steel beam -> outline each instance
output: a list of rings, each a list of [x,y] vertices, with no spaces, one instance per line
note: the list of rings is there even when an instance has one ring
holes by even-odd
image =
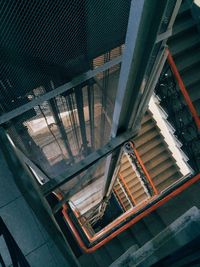
[[[126,36],[125,46],[120,73],[118,86],[113,116],[112,122],[111,135],[112,138],[116,137],[118,131],[120,127],[120,120],[121,114],[124,104],[124,102],[128,89],[127,87],[130,79],[131,70],[131,66],[135,55],[135,51],[136,47],[138,33],[142,15],[145,0],[139,1],[132,1],[131,5],[130,10],[128,25]],[[105,184],[103,192],[103,197],[106,197],[111,188],[114,170],[118,160],[120,151],[118,150],[107,158],[104,177],[105,181]]]
[[[88,154],[88,144],[86,130],[86,125],[84,113],[84,109],[83,94],[82,88],[83,87],[79,86],[75,88],[75,96],[77,108],[79,123],[81,135],[82,141],[83,154],[86,155]]]
[[[167,58],[168,52],[166,49],[166,47],[163,47],[162,51],[159,53],[154,66],[151,73],[151,77],[146,85],[147,91],[146,89],[143,95],[143,99],[140,102],[139,107],[138,105],[137,111],[135,115],[132,115],[132,117],[130,121],[131,127],[135,127],[136,132],[139,128],[140,123],[148,107],[149,102],[159,78]]]
[[[124,101],[129,90],[129,84],[132,74],[132,68],[131,68],[134,60],[137,42],[139,29],[141,21],[143,9],[145,1],[146,0],[142,0],[138,1],[132,1],[129,16],[128,26],[126,36],[125,47],[123,55],[120,73],[118,86],[113,116],[113,122],[111,132],[111,137],[115,137],[120,126],[120,122],[121,112],[123,108],[124,104]]]
[[[36,106],[40,105],[45,101],[47,101],[52,98],[70,90],[71,88],[75,87],[88,80],[96,76],[97,74],[102,72],[120,63],[122,58],[123,57],[119,56],[112,60],[108,62],[107,62],[99,67],[95,68],[94,70],[90,70],[76,77],[69,82],[61,86],[60,86],[53,90],[44,94],[21,106],[15,109],[0,116],[0,124],[2,124],[16,117],[33,108]]]
[[[93,84],[90,84],[90,82],[87,89],[88,93],[88,102],[89,110],[90,126],[90,136],[91,148],[94,149],[95,147],[95,132],[94,115],[94,95]]]
[[[74,160],[71,148],[69,142],[67,134],[63,124],[62,120],[59,115],[59,112],[56,101],[55,99],[50,99],[48,102],[51,109],[54,120],[59,132],[61,136],[61,139],[67,151],[69,158],[72,161],[70,162],[74,162]]]
[[[160,51],[161,43],[157,44],[157,49],[155,49],[155,45],[158,31],[168,1],[163,2],[151,1],[144,0],[142,1],[132,1],[131,5],[124,53],[123,56],[118,86],[113,117],[113,123],[111,131],[111,137],[115,137],[122,130],[133,130],[137,132],[141,123],[142,115],[137,113],[138,107],[143,107],[142,111],[144,111],[147,106],[149,98],[145,97],[147,94],[149,97],[152,92],[152,87],[149,86],[149,80],[151,80],[151,68],[157,64],[155,60],[157,56],[160,57]],[[111,192],[114,176],[113,174],[117,163],[117,156],[116,153],[108,157],[106,165],[105,178],[105,185],[103,197],[107,198]],[[146,26],[150,29],[151,34],[146,32]]]

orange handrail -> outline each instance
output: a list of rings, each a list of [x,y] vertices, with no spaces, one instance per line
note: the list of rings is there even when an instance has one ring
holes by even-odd
[[[113,187],[113,190],[115,194],[119,201],[119,202],[123,208],[125,212],[126,210],[126,208],[117,190]]]
[[[199,173],[188,181],[186,182],[178,188],[174,190],[174,191],[170,193],[162,199],[160,200],[152,206],[148,208],[140,214],[127,223],[116,230],[113,233],[106,237],[95,245],[89,248],[86,247],[72,221],[67,212],[67,206],[65,203],[63,206],[62,212],[64,217],[67,222],[79,245],[82,249],[83,251],[87,253],[91,253],[95,251],[99,248],[104,245],[118,235],[146,216],[165,203],[179,194],[193,184],[199,180],[200,180],[200,173]],[[61,199],[61,195],[58,195],[58,198]]]
[[[180,89],[191,113],[193,117],[195,122],[198,129],[199,131],[200,129],[200,119],[196,110],[189,95],[185,86],[178,70],[175,63],[171,53],[170,52],[168,48],[167,47],[168,53],[167,59],[173,73],[178,83]]]
[[[128,186],[124,178],[120,172],[119,173],[119,177],[121,181],[124,186],[125,189],[129,196],[131,200],[132,204],[136,205],[136,202],[131,193],[129,188],[128,187]]]
[[[97,240],[101,237],[107,233],[122,222],[122,221],[127,219],[127,218],[133,214],[138,210],[144,206],[149,202],[149,199],[137,205],[137,209],[136,207],[134,207],[123,214],[101,230],[93,236],[88,232],[86,227],[80,223],[78,217],[79,217],[75,210],[73,210],[74,214],[77,218],[83,231],[87,238],[91,243]],[[144,172],[147,177],[147,178],[152,186],[153,189],[157,196],[158,194],[158,192],[155,187],[152,180],[151,180],[150,176],[143,163],[137,151],[132,142],[131,143],[137,158],[142,167]],[[123,183],[126,190],[131,199],[133,204],[136,205],[136,202],[131,193],[127,185],[125,180],[121,174],[122,173],[119,173],[119,177],[122,182]],[[153,199],[152,197],[151,200]]]
[[[89,242],[91,243],[96,241],[104,235],[106,234],[121,223],[122,222],[124,221],[139,210],[140,209],[144,207],[148,202],[149,204],[149,200],[146,200],[136,206],[130,209],[124,213],[116,219],[110,223],[110,224],[106,226],[101,230],[94,235],[93,236],[88,232],[86,227],[80,223],[78,216],[74,210],[73,209],[74,214],[76,217],[81,227]],[[153,198],[150,199],[153,200]]]
[[[136,157],[141,166],[144,173],[149,182],[152,187],[155,194],[156,194],[157,196],[158,192],[148,172],[145,166],[144,165],[142,160],[136,148],[135,147],[134,143],[132,142],[130,142],[133,149]]]

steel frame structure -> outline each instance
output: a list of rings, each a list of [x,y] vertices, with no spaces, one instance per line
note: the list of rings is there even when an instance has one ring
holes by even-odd
[[[113,173],[120,154],[120,147],[125,143],[135,136],[140,124],[142,116],[147,108],[148,102],[159,76],[168,54],[168,50],[165,49],[165,40],[171,32],[171,28],[173,24],[174,18],[178,11],[177,6],[180,6],[181,1],[177,0],[177,4],[165,35],[164,33],[157,38],[157,30],[153,34],[149,51],[149,56],[152,61],[152,53],[155,43],[159,44],[160,48],[154,60],[153,68],[151,70],[149,65],[144,67],[143,74],[146,79],[142,78],[138,81],[137,72],[134,77],[132,75],[139,65],[135,58],[139,50],[139,42],[143,36],[137,36],[141,29],[142,17],[147,15],[147,10],[149,5],[148,1],[143,0],[141,1],[132,1],[126,41],[124,55],[114,59],[93,70],[90,70],[73,79],[69,82],[57,88],[50,91],[26,104],[0,116],[0,125],[46,101],[50,100],[56,96],[68,91],[73,88],[80,86],[84,82],[88,81],[93,78],[99,73],[107,70],[117,64],[122,63],[114,113],[110,141],[103,147],[98,150],[91,153],[84,159],[70,167],[67,172],[60,176],[54,178],[37,189],[42,192],[42,197],[44,197],[58,188],[68,181],[99,161],[99,160],[108,156],[106,167],[105,184],[103,197],[108,197],[111,191],[113,183]],[[200,179],[199,173],[198,175],[187,181],[174,191],[161,198],[157,194],[156,199],[152,198],[152,203],[147,203],[151,206],[142,206],[138,212],[134,209],[127,212],[123,219],[128,218],[133,215],[133,210],[135,217],[105,238],[91,248],[87,248],[81,240],[76,230],[67,213],[67,206],[65,204],[69,197],[69,193],[61,197],[58,203],[54,208],[52,212],[56,213],[61,207],[64,216],[80,245],[85,252],[92,252],[107,242],[164,203],[181,192],[190,185]],[[156,20],[156,28],[158,31],[159,26],[158,22],[162,19],[163,14],[159,14],[159,16]],[[28,165],[32,165],[28,158],[22,157],[22,161]],[[129,96],[135,96],[134,104]],[[135,87],[136,81],[140,85]],[[83,117],[80,111],[78,116]],[[131,114],[129,111],[130,107],[132,110]],[[82,137],[85,139],[85,132]],[[18,151],[19,157],[21,153]],[[135,89],[134,95],[133,88]],[[127,120],[127,114],[129,115]]]
[[[12,119],[37,106],[41,104],[45,101],[47,101],[63,93],[68,91],[73,88],[95,77],[97,74],[102,72],[116,65],[117,64],[121,63],[122,57],[123,56],[119,56],[115,58],[98,67],[93,70],[90,70],[74,78],[69,82],[50,91],[40,96],[21,106],[0,116],[0,125]]]

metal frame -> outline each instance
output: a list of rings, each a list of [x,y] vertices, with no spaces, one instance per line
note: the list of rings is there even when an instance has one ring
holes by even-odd
[[[120,63],[122,59],[122,56],[118,56],[112,60],[93,70],[90,70],[74,78],[69,82],[61,86],[60,86],[53,90],[48,92],[17,108],[0,116],[0,124],[2,124],[16,117],[33,108],[38,105],[42,104],[45,101],[47,101],[54,97],[59,95],[70,90],[71,88],[75,87],[88,80],[96,76],[97,74],[102,72]]]
[[[122,65],[120,71],[117,93],[115,101],[115,105],[114,110],[112,122],[113,121],[111,132],[111,138],[115,138],[120,127],[121,113],[124,108],[124,104],[127,105],[126,101],[128,92],[131,89],[129,84],[132,77],[131,72],[132,74],[132,66],[136,52],[136,46],[138,38],[138,34],[142,16],[145,0],[139,1],[132,1],[131,4],[128,24],[125,43],[125,47],[122,60]],[[108,197],[111,190],[111,184],[113,184],[112,180],[116,177],[113,177],[114,170],[119,157],[119,152],[115,155],[111,155],[107,158],[104,177],[105,181],[105,184],[103,193],[103,197]]]
[[[84,159],[73,165],[73,166],[69,167],[67,172],[61,176],[58,176],[51,180],[47,183],[42,186],[41,188],[43,195],[47,195],[61,186],[85,170],[92,166],[96,163],[101,159],[107,156],[114,151],[115,151],[121,148],[124,143],[125,143],[132,138],[135,134],[136,133],[131,131],[127,131],[119,135],[115,138],[111,139],[107,144],[100,149],[97,150],[93,152]],[[54,213],[58,211],[66,201],[68,198],[68,194],[66,194],[62,200],[58,203],[54,209],[53,208]]]
[[[42,187],[43,194],[46,195],[50,193],[60,186],[62,185],[83,171],[91,166],[95,163],[109,154],[114,150],[120,147],[126,142],[132,138],[135,134],[136,133],[129,131],[127,131],[110,140],[106,145],[99,149],[93,152],[84,159],[79,161],[79,162],[70,167],[66,173],[62,174],[62,176],[58,176],[51,180],[50,183],[52,184],[44,184]]]
[[[79,86],[74,89],[75,97],[77,105],[78,119],[79,119],[80,131],[81,133],[83,154],[86,155],[88,154],[88,143],[86,130],[85,119],[84,110],[83,95],[82,86]]]
[[[148,106],[149,102],[154,90],[159,78],[162,71],[164,65],[166,61],[168,53],[165,46],[164,46],[162,50],[160,52],[157,58],[154,66],[151,72],[151,77],[146,86],[147,88],[148,89],[144,92],[143,97],[138,107],[135,116],[133,112],[133,115],[131,119],[132,127],[134,126],[136,127],[139,125],[141,125],[137,123],[141,121]]]
[[[161,41],[165,40],[171,36],[172,34],[172,28],[178,12],[180,8],[182,1],[183,0],[177,0],[172,14],[171,18],[166,31],[162,33],[157,36],[156,43],[157,43]]]
[[[150,51],[149,58],[147,62],[147,66],[143,66],[144,78],[138,82],[138,69],[140,65],[135,59],[137,54],[141,52],[138,42],[143,40],[142,32],[138,35],[139,28],[141,27],[140,23],[141,23],[144,28],[144,21],[140,22],[141,17],[148,12],[151,7],[148,1],[144,1],[134,2],[133,0],[131,7],[124,54],[121,69],[115,108],[113,118],[114,123],[111,132],[111,136],[115,137],[121,128],[132,129],[137,133],[141,123],[142,118],[147,108],[149,101],[167,57],[165,47],[162,42],[156,46],[160,45],[160,49],[155,55],[154,49],[157,36],[157,31],[154,31],[149,42]],[[110,155],[107,161],[106,166],[105,178],[104,199],[108,198],[112,189],[112,179],[116,179],[113,175],[113,171],[115,168],[117,155]],[[158,28],[159,22],[157,17],[154,28]],[[127,113],[130,106],[132,109],[131,114]],[[150,66],[150,62],[154,62],[153,66]],[[162,11],[159,16],[163,16]],[[135,29],[136,33],[132,34]],[[115,161],[112,160],[114,156]]]
[[[63,199],[64,199],[66,203],[70,198],[71,197],[81,190],[83,187],[87,186],[88,183],[92,181],[93,182],[102,177],[103,175],[103,173],[99,175],[94,178],[93,175],[94,172],[96,168],[96,164],[93,165],[93,166],[89,168],[85,174],[79,180],[68,192],[63,194]]]

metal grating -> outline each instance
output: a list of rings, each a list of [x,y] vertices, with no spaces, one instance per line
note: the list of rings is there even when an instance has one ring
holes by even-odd
[[[57,86],[66,82],[76,75],[81,73],[89,69],[94,58],[124,43],[128,18],[130,4],[131,0],[123,1],[112,1],[100,0],[96,1],[88,0],[68,0],[63,1],[59,0],[38,0],[6,1],[0,0],[0,34],[1,38],[0,55],[0,101],[3,105],[1,112],[5,112],[13,109],[29,101],[27,97],[31,90],[40,86],[43,86],[49,90],[52,90],[49,84],[50,80]]]

